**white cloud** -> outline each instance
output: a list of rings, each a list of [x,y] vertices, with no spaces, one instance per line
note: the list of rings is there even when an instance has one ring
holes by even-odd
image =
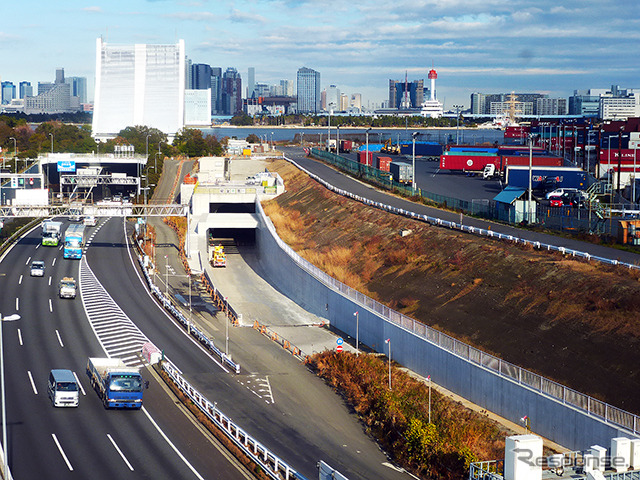
[[[260,15],[239,11],[241,10],[234,9],[228,17],[230,21],[238,23],[266,23],[266,18]]]
[[[210,21],[216,19],[216,17],[213,13],[205,11],[200,11],[198,12],[176,12],[168,14],[163,15],[164,17],[187,21]]]
[[[99,6],[88,6],[90,7],[85,7],[81,9],[86,12],[97,13],[102,13],[103,9]]]

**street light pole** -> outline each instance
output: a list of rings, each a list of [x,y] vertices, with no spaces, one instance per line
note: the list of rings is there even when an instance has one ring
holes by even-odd
[[[531,217],[532,189],[532,149],[533,135],[529,133],[529,162],[528,189],[527,218],[527,222],[531,225]]]
[[[460,110],[462,107],[462,105],[453,105],[453,106],[456,110],[456,145],[460,144],[459,143],[459,114]]]
[[[389,376],[388,380],[389,390],[393,389],[392,388],[391,379],[391,340],[389,337],[388,339],[384,341],[389,345],[388,364],[389,362],[389,372],[388,376]]]
[[[17,143],[15,138],[14,137],[10,137],[10,140],[13,140],[14,144],[14,158],[17,157]],[[3,158],[3,163],[4,161],[4,156]],[[3,165],[4,167],[4,164]]]
[[[415,170],[415,144],[416,138],[419,134],[419,132],[414,132],[412,135],[413,146],[412,163],[412,191],[414,195],[416,190],[416,186],[415,177],[416,177]]]
[[[371,129],[372,128],[368,128],[365,133],[366,135],[366,156],[365,163],[367,163],[368,165],[369,159],[369,132]]]
[[[7,435],[6,405],[4,365],[3,344],[3,321],[13,321],[21,319],[20,315],[14,314],[3,318],[1,313],[0,316],[0,375],[2,406],[2,431],[3,457],[3,478],[8,480],[8,458]]]
[[[340,151],[340,142],[339,137],[340,127],[338,124],[336,127],[337,131],[336,144],[336,154],[339,155]]]
[[[354,315],[356,318],[356,354],[358,357],[359,351],[359,313],[357,310],[354,314]]]
[[[49,135],[51,138],[51,154],[55,153],[54,152],[54,137],[53,133],[49,133]]]
[[[228,356],[229,346],[229,333],[228,326],[229,328],[228,315],[228,297],[224,297],[225,323],[226,328],[225,349],[225,355]]]

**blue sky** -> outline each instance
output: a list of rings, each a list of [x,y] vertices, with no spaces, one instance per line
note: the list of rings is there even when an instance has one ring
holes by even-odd
[[[566,97],[575,89],[606,88],[615,83],[625,88],[640,88],[640,13],[637,0],[526,1],[522,0],[388,0],[333,1],[257,0],[251,2],[218,0],[118,0],[86,2],[13,0],[3,7],[3,20],[0,25],[0,75],[3,81],[31,81],[34,86],[40,81],[53,81],[57,67],[64,67],[66,76],[87,76],[92,93],[95,65],[95,41],[101,34],[108,43],[175,43],[176,39],[185,39],[187,56],[195,62],[239,69],[246,86],[247,67],[255,66],[257,82],[276,83],[281,79],[295,80],[297,68],[305,66],[321,71],[322,88],[334,83],[345,93],[362,92],[364,104],[388,99],[388,78],[402,80],[407,70],[409,80],[425,78],[432,64],[438,72],[437,93],[447,108],[456,102],[468,106],[470,92],[539,92]]]

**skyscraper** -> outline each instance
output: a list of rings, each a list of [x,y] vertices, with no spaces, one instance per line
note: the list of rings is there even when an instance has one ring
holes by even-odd
[[[211,84],[212,70],[211,66],[207,64],[193,64],[191,67],[191,89],[201,90],[205,90],[211,88]]]
[[[33,89],[31,83],[26,81],[22,81],[19,85],[19,99],[23,99],[27,96],[32,96],[33,94]]]
[[[222,78],[222,95],[223,114],[228,115],[234,115],[239,112],[242,112],[242,83],[240,75],[236,69],[229,67],[225,72]]]
[[[341,110],[340,106],[341,104],[340,99],[341,95],[340,91],[336,85],[330,85],[326,91],[326,111],[331,112],[336,112]]]
[[[16,89],[15,85],[11,82],[7,81],[3,81],[1,84],[1,104],[5,105],[10,103],[16,96]]]
[[[92,136],[100,138],[112,138],[121,130],[129,126],[142,125],[158,129],[169,135],[174,135],[184,127],[185,58],[185,45],[183,40],[179,40],[177,44],[151,45],[144,44],[128,45],[110,45],[98,38],[96,44],[96,67],[95,100],[93,117]]]
[[[255,67],[249,67],[248,70],[248,76],[247,93],[246,97],[248,98],[252,98],[254,93],[255,87]]]
[[[87,81],[86,77],[66,77],[64,82],[70,85],[71,89],[71,97],[78,97],[79,104],[87,103]]]
[[[211,113],[214,115],[218,115],[222,114],[222,103],[221,99],[222,89],[222,69],[219,67],[212,67],[211,88]]]
[[[312,69],[305,67],[301,67],[297,73],[297,109],[299,113],[317,113],[320,109],[320,73]]]

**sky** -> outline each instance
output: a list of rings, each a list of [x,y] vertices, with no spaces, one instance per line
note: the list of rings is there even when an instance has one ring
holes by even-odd
[[[425,79],[432,66],[438,72],[437,97],[450,109],[454,103],[470,107],[470,93],[547,93],[551,97],[568,97],[575,89],[608,88],[614,84],[626,88],[640,88],[640,11],[637,0],[508,0],[311,0],[307,1],[277,0],[230,1],[226,0],[164,0],[54,1],[12,0],[2,7],[4,21],[0,22],[0,79],[17,83],[30,80],[36,93],[37,82],[53,82],[56,68],[64,67],[66,76],[87,76],[91,100],[95,73],[96,39],[101,36],[108,44],[174,44],[179,38],[185,41],[187,56],[194,62],[238,69],[246,86],[248,67],[255,67],[257,82],[276,84],[281,78],[295,81],[297,69],[304,66],[320,71],[322,88],[335,84],[343,94],[361,93],[365,107],[388,100],[388,79],[403,80],[407,71],[409,81]]]

